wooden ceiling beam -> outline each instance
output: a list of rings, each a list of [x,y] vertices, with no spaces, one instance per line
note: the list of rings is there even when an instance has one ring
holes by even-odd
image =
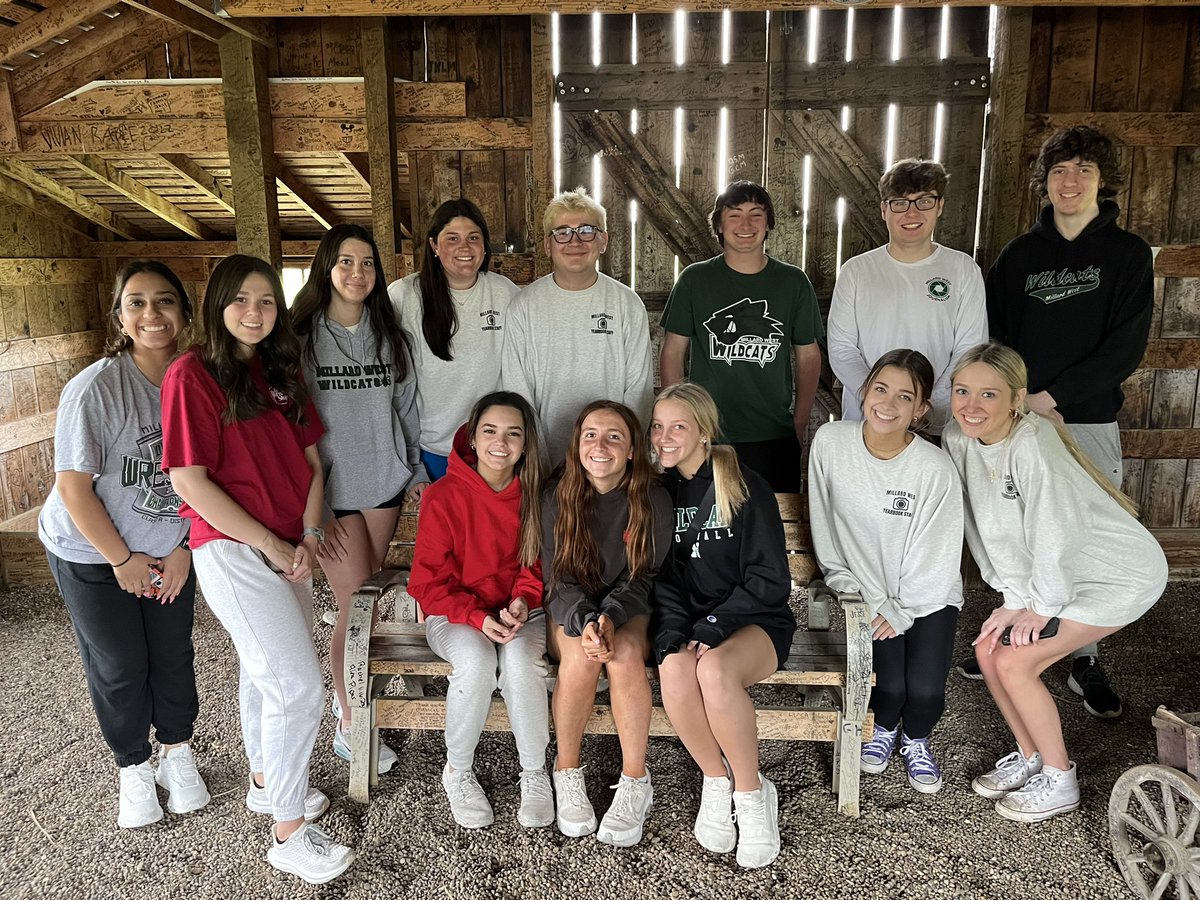
[[[324,228],[328,229],[341,222],[341,217],[310,187],[284,166],[278,165],[276,171],[276,184],[286,189],[308,214]]]
[[[120,0],[127,6],[134,10],[143,11],[149,15],[171,23],[191,33],[214,42],[230,31],[227,27],[204,16],[175,0]]]
[[[152,19],[144,13],[128,9],[124,14],[113,20],[106,20],[104,25],[73,35],[70,41],[36,60],[25,60],[12,74],[14,91],[20,92],[85,59],[115,42],[135,39],[141,30],[151,24]]]
[[[89,240],[95,240],[96,236],[94,227],[88,220],[59,204],[51,201],[43,195],[36,194],[23,184],[9,178],[0,176],[0,197],[13,202],[53,223],[57,226],[74,232]]]
[[[26,51],[36,49],[79,23],[84,22],[116,4],[116,0],[61,0],[56,5],[36,14],[10,30],[0,33],[0,61],[7,62],[13,60]]]
[[[213,241],[221,236],[218,232],[197,220],[182,209],[153,192],[105,159],[94,155],[83,155],[71,158],[71,162],[84,173],[155,215],[163,221],[194,238]]]
[[[222,36],[231,32],[251,40],[269,49],[274,49],[274,30],[272,23],[249,20],[245,18],[235,19],[217,14],[213,10],[214,5],[212,0],[175,0],[179,5],[185,7],[223,29]]]
[[[7,153],[19,152],[20,148],[20,137],[17,128],[17,119],[11,84],[11,79],[8,71],[0,70],[0,152]]]
[[[144,240],[148,235],[141,229],[87,197],[76,192],[42,174],[20,160],[0,158],[0,174],[25,185],[31,189],[70,209],[73,213],[98,225],[122,237],[133,240]]]
[[[80,87],[105,76],[130,60],[143,55],[152,47],[166,43],[178,36],[182,31],[179,27],[144,14],[129,12],[119,18],[115,29],[107,29],[94,41],[85,41],[101,29],[80,36],[81,50],[95,46],[94,51],[18,90],[14,97],[18,118],[23,117],[55,102]],[[20,78],[23,67],[14,73],[14,83]],[[99,44],[101,38],[107,39],[107,43]],[[69,50],[69,43],[63,50]]]
[[[218,179],[185,154],[159,154],[156,159],[165,167],[184,180],[191,186],[199,190],[211,201],[222,207],[227,213],[236,214],[232,198]]]
[[[673,13],[680,7],[676,0],[583,0],[490,0],[486,4],[465,2],[461,0],[222,0],[222,6],[230,16],[379,16],[383,15],[434,16],[492,15],[583,14],[594,12],[627,14],[635,11],[639,13]],[[829,0],[693,0],[686,5],[690,12],[717,12],[727,9],[738,12],[806,10],[812,7],[829,8]],[[1059,0],[1055,6],[1139,6],[1194,6],[1194,0]],[[895,4],[894,0],[865,0],[858,8],[892,8]],[[943,0],[909,0],[904,6],[932,8],[943,6]],[[999,0],[999,6],[1043,6],[1041,0]],[[955,0],[955,6],[989,6],[992,0]]]

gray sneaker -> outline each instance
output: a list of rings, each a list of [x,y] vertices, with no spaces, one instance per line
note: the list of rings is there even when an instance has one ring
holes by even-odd
[[[161,752],[155,779],[158,785],[168,791],[168,810],[176,814],[193,812],[202,808],[210,802],[210,795],[203,779],[199,773],[190,745],[181,744],[166,752]]]
[[[588,797],[582,767],[554,771],[553,776],[556,804],[556,815],[557,825],[561,833],[569,837],[580,837],[593,833],[597,828],[597,820],[592,806]]]
[[[554,798],[550,780],[544,769],[522,770],[520,777],[520,789],[521,801],[517,817],[520,824],[528,828],[544,827],[553,823],[555,818]]]
[[[324,884],[342,874],[354,860],[355,854],[350,848],[337,842],[320,827],[306,822],[284,842],[275,839],[267,854],[268,861],[275,869],[294,875],[311,884]]]
[[[739,865],[746,868],[760,868],[769,865],[779,854],[781,845],[778,818],[778,799],[775,787],[766,777],[760,775],[761,787],[757,791],[745,792],[734,791],[733,797],[736,810],[738,834],[736,859]]]
[[[457,824],[464,828],[477,829],[489,826],[494,822],[493,810],[483,790],[471,769],[465,769],[452,772],[448,762],[443,771],[442,780],[453,818]]]
[[[1039,822],[1061,814],[1077,810],[1080,805],[1080,795],[1077,782],[1075,764],[1071,763],[1069,769],[1050,772],[1045,769],[1031,777],[1020,789],[1007,793],[996,802],[996,810],[1002,817],[1015,821],[1029,823]]]
[[[1020,789],[1031,777],[1042,770],[1042,756],[1037,752],[1027,760],[1018,750],[998,760],[992,770],[975,778],[972,783],[973,790],[978,794],[989,799],[999,799],[1009,792]]]
[[[652,807],[654,792],[648,776],[644,782],[622,775],[618,783],[612,786],[615,791],[613,800],[600,823],[596,838],[601,842],[620,847],[633,847],[641,841],[645,822]]]
[[[163,818],[163,812],[157,797],[155,774],[148,761],[137,765],[126,766],[119,769],[119,793],[118,826],[122,828],[138,828],[155,823]]]
[[[734,824],[732,782],[729,776],[704,776],[700,806],[694,826],[694,835],[702,847],[714,853],[728,853],[735,848],[737,841],[737,831]]]

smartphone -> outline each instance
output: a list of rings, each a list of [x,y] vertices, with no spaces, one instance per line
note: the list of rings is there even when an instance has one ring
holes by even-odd
[[[162,571],[156,566],[149,566],[148,569],[151,574],[150,581],[150,589],[146,592],[145,596],[155,598],[161,595],[163,584],[163,578]]]
[[[1042,640],[1053,637],[1057,634],[1060,622],[1059,617],[1050,618],[1039,634],[1037,639]],[[1003,631],[1001,637],[1001,643],[1006,646],[1010,645],[1012,626],[1008,626]]]

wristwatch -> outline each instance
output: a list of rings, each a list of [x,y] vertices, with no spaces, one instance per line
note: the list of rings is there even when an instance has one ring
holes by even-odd
[[[303,528],[302,536],[302,540],[310,535],[315,537],[319,545],[325,542],[325,533],[323,528],[319,526],[312,526]]]

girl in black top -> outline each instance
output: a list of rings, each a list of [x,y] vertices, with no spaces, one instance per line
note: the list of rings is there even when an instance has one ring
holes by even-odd
[[[654,406],[651,443],[666,473],[666,485],[675,505],[675,543],[656,581],[654,644],[665,708],[675,730],[704,774],[703,794],[694,832],[700,844],[717,853],[737,848],[738,864],[752,868],[768,865],[779,854],[778,800],[774,785],[759,773],[755,709],[746,689],[776,671],[786,661],[796,623],[788,605],[791,583],[777,502],[767,482],[751,470],[741,468],[732,446],[712,446],[719,430],[717,409],[710,395],[697,384],[678,383],[663,390]],[[731,802],[737,807],[737,830],[732,823]]]

